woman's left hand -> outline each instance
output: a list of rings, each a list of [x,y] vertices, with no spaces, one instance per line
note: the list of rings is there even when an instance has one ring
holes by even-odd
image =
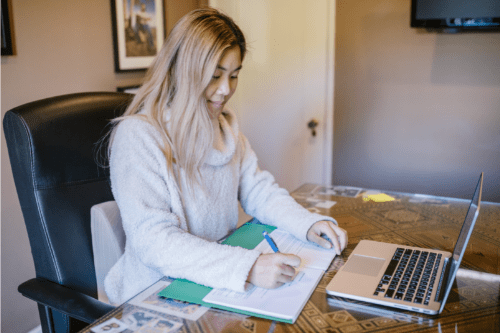
[[[338,256],[347,245],[347,232],[343,229],[338,226],[334,223],[330,221],[323,220],[319,221],[312,225],[307,234],[307,239],[315,243],[324,248],[330,249],[333,245]],[[328,237],[330,241],[329,241],[323,237]]]

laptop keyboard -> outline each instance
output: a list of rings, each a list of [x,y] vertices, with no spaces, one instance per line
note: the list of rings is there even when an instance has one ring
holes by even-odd
[[[431,252],[416,250],[397,248],[390,263],[374,293],[375,296],[383,295],[387,298],[428,305],[434,286],[439,265],[442,255]]]

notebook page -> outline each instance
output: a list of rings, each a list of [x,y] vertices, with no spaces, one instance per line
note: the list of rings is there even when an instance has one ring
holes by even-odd
[[[250,284],[250,289],[244,293],[240,293],[225,289],[214,289],[202,299],[204,302],[221,305],[233,308],[285,319],[295,320],[308,300],[322,276],[324,272],[317,269],[307,268],[303,268],[297,275],[293,281],[275,289],[268,289],[256,287]]]
[[[301,264],[298,270],[300,270],[304,267],[314,268],[326,271],[336,254],[334,249],[325,249],[312,243],[305,243],[295,237],[289,233],[278,229],[276,229],[270,233],[271,238],[273,239],[281,253],[288,253],[298,255],[301,259]],[[254,249],[263,253],[274,253],[263,237],[263,241],[258,244]]]

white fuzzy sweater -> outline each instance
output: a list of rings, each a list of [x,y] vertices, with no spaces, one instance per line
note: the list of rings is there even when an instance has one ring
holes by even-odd
[[[174,178],[168,171],[166,161],[161,149],[163,141],[159,132],[146,121],[135,118],[126,119],[118,125],[111,149],[110,166],[112,191],[119,207],[126,236],[126,244],[124,253],[105,278],[105,289],[109,299],[114,304],[122,303],[164,276],[187,279],[205,285],[218,288],[223,287],[242,292],[249,272],[260,253],[256,251],[219,244],[215,242],[236,228],[238,217],[238,199],[247,214],[255,217],[263,223],[273,225],[290,232],[301,240],[306,241],[306,234],[311,225],[320,220],[334,220],[329,217],[311,213],[294,201],[287,191],[279,187],[270,173],[259,169],[256,156],[247,140],[239,131],[234,113],[227,109],[219,118],[222,130],[222,142],[218,150],[214,148],[201,169],[201,173],[206,182],[206,193],[197,190],[193,196],[180,191]],[[178,181],[185,182],[185,175],[181,169]]]

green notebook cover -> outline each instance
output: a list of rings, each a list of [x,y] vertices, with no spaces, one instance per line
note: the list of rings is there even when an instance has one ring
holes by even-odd
[[[247,222],[225,239],[222,243],[233,246],[238,246],[247,249],[254,249],[264,238],[262,232],[266,231],[270,233],[277,228],[276,227],[262,224],[258,223]]]
[[[158,294],[159,296],[202,305],[207,307],[211,307],[243,314],[292,324],[294,321],[264,315],[242,310],[232,308],[204,302],[203,299],[213,288],[200,285],[185,279],[176,279],[162,291]],[[248,249],[253,249],[263,240],[262,231],[272,232],[276,227],[257,223],[247,222],[221,243],[233,246],[239,246]]]

